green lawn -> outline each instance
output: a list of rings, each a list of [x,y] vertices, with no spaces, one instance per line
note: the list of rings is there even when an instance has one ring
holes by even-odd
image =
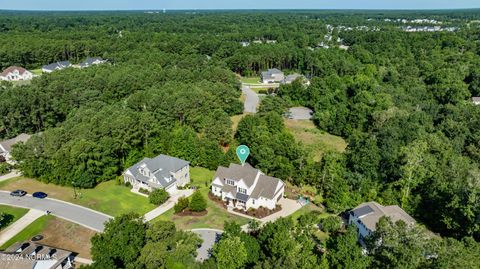
[[[35,75],[42,75],[43,73],[42,69],[35,69],[33,70],[29,70]]]
[[[81,189],[76,191],[81,194],[75,200],[74,195],[73,188],[51,184],[46,184],[36,180],[27,178],[20,177],[20,178],[13,179],[0,183],[0,189],[10,191],[17,189],[22,189],[30,193],[38,191],[42,191],[48,194],[50,198],[54,198],[73,203],[88,207],[92,209],[97,210],[110,215],[115,216],[130,212],[135,212],[142,215],[155,208],[155,206],[149,203],[148,198],[132,193],[129,188],[122,185],[116,185],[115,180],[104,182],[92,189]]]
[[[47,224],[49,220],[53,219],[54,217],[50,215],[44,215],[36,220],[19,233],[12,238],[4,244],[5,245],[0,246],[0,249],[4,250],[6,248],[17,242],[26,241],[24,240],[29,240],[34,236],[41,233],[46,227]]]
[[[240,81],[243,83],[248,84],[257,84],[261,83],[260,81],[260,77],[243,77],[241,79],[240,77]]]
[[[9,219],[7,224],[4,228],[8,227],[8,226],[16,221],[28,212],[28,209],[13,207],[4,205],[0,205],[0,213],[4,213],[10,216],[12,218],[10,219]]]
[[[232,221],[233,220],[242,225],[247,224],[249,219],[228,213],[226,209],[212,201],[208,197],[209,187],[215,172],[204,168],[196,167],[192,167],[190,170],[192,184],[198,187],[201,192],[207,200],[207,215],[198,217],[188,216],[180,216],[174,215],[173,209],[170,210],[153,220],[153,222],[160,220],[169,220],[174,222],[178,229],[210,228],[223,229],[223,225],[226,220]],[[208,186],[204,186],[206,182]]]

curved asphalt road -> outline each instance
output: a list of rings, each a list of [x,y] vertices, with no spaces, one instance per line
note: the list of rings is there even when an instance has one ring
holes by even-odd
[[[246,97],[244,105],[244,112],[247,113],[256,113],[257,111],[257,106],[259,105],[260,101],[259,97],[258,96],[251,88],[247,86],[243,86],[242,88],[242,92],[244,93]]]
[[[51,214],[53,215],[78,224],[88,228],[99,232],[103,232],[105,222],[112,218],[111,216],[80,206],[71,203],[49,198],[42,199],[34,198],[30,195],[27,195],[23,197],[14,197],[10,196],[10,192],[4,191],[0,191],[0,204],[10,205],[13,206],[44,211],[44,212],[48,210],[52,212]]]

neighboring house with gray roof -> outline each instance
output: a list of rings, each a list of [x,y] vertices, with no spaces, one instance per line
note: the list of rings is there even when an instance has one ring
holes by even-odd
[[[294,73],[296,74],[287,75],[283,81],[282,83],[285,84],[290,84],[294,82],[295,80],[300,79],[302,80],[303,84],[303,85],[308,86],[310,85],[310,81],[304,76],[300,74]]]
[[[480,97],[472,97],[472,101],[474,105],[480,105]]]
[[[2,156],[5,158],[6,162],[13,163],[11,159],[11,154],[12,146],[18,143],[23,143],[27,142],[30,138],[31,136],[27,134],[23,133],[14,138],[6,140],[0,142],[0,156]]]
[[[400,220],[404,221],[407,225],[412,225],[417,222],[401,208],[397,205],[383,206],[375,202],[368,202],[361,204],[352,210],[349,215],[349,224],[353,224],[357,227],[359,234],[359,240],[363,245],[364,239],[376,231],[376,226],[381,217],[389,217],[391,221],[396,222]]]
[[[46,73],[50,73],[57,70],[61,70],[66,68],[71,67],[71,63],[68,61],[59,61],[61,62],[52,63],[48,65],[44,65],[42,68],[42,72]]]
[[[247,163],[244,165],[232,164],[228,167],[218,167],[212,183],[212,192],[215,196],[219,197],[229,205],[240,209],[247,210],[251,208],[257,209],[263,207],[270,209],[274,209],[279,200],[283,197],[284,191],[284,183],[280,179],[268,176],[264,174],[259,170],[254,168]]]
[[[125,183],[130,182],[134,189],[144,188],[151,191],[155,189],[164,188],[168,193],[173,193],[177,190],[177,186],[184,186],[190,182],[189,166],[189,162],[181,159],[161,154],[153,159],[149,158],[145,158],[128,169],[124,172],[124,179]]]
[[[79,64],[80,68],[85,68],[93,65],[97,65],[102,64],[106,62],[107,61],[99,57],[92,57],[94,58],[89,57],[83,62]]]
[[[261,79],[262,83],[279,83],[284,81],[285,77],[283,72],[278,69],[274,68],[273,69],[269,69],[266,71],[261,73]]]
[[[71,251],[45,245],[33,242],[21,242],[13,245],[2,252],[0,252],[0,269],[67,269],[74,268],[73,262],[76,254]]]

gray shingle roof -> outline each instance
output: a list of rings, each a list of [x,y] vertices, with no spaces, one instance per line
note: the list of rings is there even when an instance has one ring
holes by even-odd
[[[247,163],[243,166],[236,164],[232,164],[227,168],[219,166],[214,177],[216,178],[218,177],[222,180],[226,178],[231,179],[237,181],[243,180],[248,187],[252,186],[259,171],[259,170],[254,168],[249,164]]]
[[[386,216],[390,218],[394,223],[401,220],[408,224],[412,224],[415,223],[415,220],[403,210],[403,209],[396,205],[387,206],[383,206],[375,202],[370,202],[366,203],[363,203],[358,206],[352,210],[352,213],[355,214],[370,231],[376,231],[376,225],[381,217]]]
[[[178,158],[165,155],[162,154],[152,159],[146,158],[126,170],[131,172],[136,179],[148,184],[156,188],[162,187],[165,188],[172,184],[177,180],[174,178],[169,182],[166,181],[165,178],[170,178],[171,174],[178,171],[184,167],[189,164],[189,162]],[[145,176],[140,173],[139,169],[143,164],[161,184],[159,185],[150,181],[148,177]]]
[[[27,134],[23,133],[17,136],[17,137],[0,142],[1,146],[8,152],[10,152],[13,145],[18,143],[20,142],[24,142],[24,143],[29,140],[31,136]]]
[[[71,63],[68,61],[59,61],[61,62],[52,63],[48,65],[43,66],[42,69],[53,71],[66,68],[71,66]]]
[[[251,195],[251,198],[257,199],[261,197],[264,197],[269,199],[273,199],[277,193],[278,192],[275,192],[279,182],[280,182],[284,183],[279,179],[277,178],[264,175],[260,175],[256,186]]]
[[[97,61],[105,62],[104,61],[102,58],[98,57],[88,57],[85,61],[80,64],[80,67],[87,67],[92,65],[93,64]]]

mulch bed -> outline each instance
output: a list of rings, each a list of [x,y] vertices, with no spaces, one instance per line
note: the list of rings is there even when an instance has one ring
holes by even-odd
[[[194,217],[204,216],[209,212],[206,210],[199,212],[197,212],[191,211],[187,209],[181,212],[173,214],[179,216],[196,216]]]
[[[216,203],[220,206],[226,209],[227,209],[227,206],[224,201],[221,200],[221,198],[219,198],[212,193],[210,191],[208,194],[208,198],[212,201]]]
[[[246,212],[240,209],[234,208],[233,210],[236,212],[250,216],[261,219],[279,211],[282,209],[280,205],[277,205],[275,209],[271,210],[263,207],[261,207],[257,209],[250,209],[247,211]]]

